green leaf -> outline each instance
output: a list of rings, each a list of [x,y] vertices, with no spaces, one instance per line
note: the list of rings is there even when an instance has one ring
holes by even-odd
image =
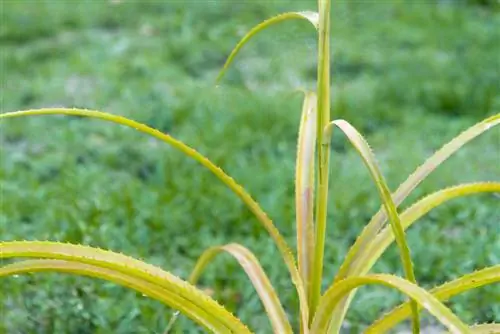
[[[441,301],[445,301],[458,294],[489,284],[500,282],[500,265],[489,267],[461,277],[453,281],[451,281],[429,291],[435,298]],[[385,332],[407,318],[410,314],[409,304],[404,303],[393,310],[367,328],[365,333],[376,334]],[[478,329],[473,329],[472,332],[476,333]],[[481,329],[487,328],[486,326]]]
[[[349,277],[332,285],[326,292],[321,299],[315,315],[311,331],[314,333],[325,333],[328,331],[332,317],[332,313],[339,302],[353,290],[365,285],[372,284],[382,285],[396,289],[408,296],[418,304],[424,308],[430,313],[435,316],[437,320],[449,329],[453,333],[459,333],[461,334],[470,333],[469,327],[465,324],[444,305],[439,300],[424,289],[404,279],[391,275],[380,274],[358,277]]]
[[[323,277],[324,255],[328,207],[329,184],[329,171],[330,151],[329,146],[322,145],[321,138],[317,142],[317,185],[316,194],[315,235],[314,260],[313,267],[310,273],[309,303],[311,321],[320,297]],[[330,121],[330,13],[331,5],[330,0],[319,0],[318,5],[319,14],[318,35],[317,70],[317,135],[321,136],[323,129]]]
[[[207,249],[198,260],[196,265],[189,279],[190,284],[196,285],[199,278],[206,267],[216,256],[222,252],[226,252],[235,258],[244,270],[250,279],[260,298],[265,308],[274,331],[274,333],[292,333],[292,329],[289,322],[286,314],[272,285],[256,257],[246,248],[238,244],[230,244],[222,246],[218,246]],[[169,322],[175,321],[175,317]]]
[[[297,237],[297,250],[299,271],[301,275],[307,291],[310,287],[309,277],[313,262],[314,242],[314,214],[313,210],[314,202],[314,177],[315,159],[317,115],[317,101],[316,94],[312,92],[307,92],[303,104],[301,121],[299,131],[297,150],[295,182],[296,227]]]
[[[23,116],[48,115],[70,115],[87,117],[104,120],[132,128],[156,138],[172,146],[189,157],[195,160],[210,171],[242,200],[265,228],[274,240],[286,264],[298,293],[301,304],[301,308],[307,313],[306,297],[303,283],[295,263],[295,259],[291,250],[287,243],[271,220],[258,204],[246,191],[246,190],[220,168],[214,164],[207,158],[189,146],[165,133],[141,123],[134,121],[124,117],[107,113],[97,111],[82,109],[52,108],[48,109],[40,109],[12,112],[0,114],[0,118],[11,118]]]
[[[500,123],[500,114],[498,114],[487,118],[466,130],[446,144],[412,173],[405,182],[401,184],[392,196],[395,204],[399,205],[430,173],[467,143]],[[337,281],[345,278],[353,262],[357,260],[359,251],[366,248],[369,243],[373,241],[376,235],[386,222],[387,217],[382,207],[371,219],[348,252],[343,262],[335,279]]]
[[[477,183],[465,184],[441,190],[434,193],[422,199],[403,212],[400,216],[402,226],[405,230],[421,217],[434,208],[446,202],[455,198],[486,192],[500,192],[500,183],[494,183],[486,182],[484,183]],[[360,276],[368,273],[379,258],[394,240],[394,235],[389,227],[385,227],[366,248],[362,249],[357,259],[351,266],[347,276]],[[334,312],[334,317],[337,321],[341,321],[344,317],[353,298],[356,291],[354,291],[341,302],[338,304],[337,308]]]
[[[292,19],[300,19],[309,21],[317,30],[318,24],[318,13],[310,11],[304,11],[302,12],[289,12],[277,15],[260,23],[251,29],[238,43],[235,47],[230,54],[218,76],[215,82],[219,82],[233,61],[235,57],[239,52],[244,45],[255,35],[268,27],[280,22]]]
[[[417,202],[403,212],[400,216],[402,225],[405,230],[409,227],[416,221],[431,210],[450,200],[460,197],[481,193],[490,192],[500,192],[500,183],[496,182],[485,182],[481,183],[473,183],[460,185],[444,189],[427,196]],[[394,240],[394,237],[390,229],[385,227],[366,248],[361,251],[358,260],[354,263],[349,275],[361,275],[365,274],[372,268],[375,263]]]
[[[124,255],[87,246],[67,244],[52,242],[26,241],[0,242],[0,258],[33,257],[54,260],[65,260],[51,267],[49,262],[39,263],[37,267],[32,261],[27,264],[14,264],[1,268],[0,276],[13,275],[17,270],[32,271],[38,267],[40,271],[45,268],[83,274],[110,280],[119,284],[141,291],[154,298],[162,301],[169,306],[177,308],[202,326],[223,333],[237,332],[238,333],[251,333],[239,320],[215,301],[193,286],[173,275],[156,267]],[[77,264],[83,264],[88,266],[81,266]]]
[[[323,142],[330,142],[333,127],[336,126],[341,129],[358,152],[369,171],[375,183],[378,190],[385,210],[390,218],[391,228],[400,251],[401,261],[403,265],[406,276],[411,283],[416,283],[416,281],[411,260],[410,251],[407,244],[404,231],[397,210],[396,206],[392,199],[389,188],[375,160],[375,158],[367,142],[357,130],[347,122],[343,120],[337,120],[332,122],[325,128]],[[419,317],[416,303],[412,303],[413,311],[413,325],[414,331],[418,333],[419,323]],[[332,330],[335,332],[340,329],[341,319],[335,317]]]

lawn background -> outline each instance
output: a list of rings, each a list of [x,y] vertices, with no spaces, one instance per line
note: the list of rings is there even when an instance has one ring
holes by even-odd
[[[303,21],[287,22],[261,34],[242,51],[220,86],[214,86],[214,78],[235,43],[255,24],[282,11],[315,10],[316,1],[12,1],[0,1],[1,112],[52,106],[84,107],[111,112],[139,120],[179,138],[213,160],[249,190],[269,214],[290,243],[294,244],[294,161],[301,100],[300,88],[314,88],[316,40],[313,28]],[[290,279],[270,238],[240,201],[203,168],[168,147],[126,128],[76,117],[43,117],[1,122],[0,129],[0,239],[57,240],[106,248],[144,259],[186,278],[200,253],[210,246],[236,241],[254,251],[277,289],[288,312],[296,311],[297,303]],[[499,66],[500,15],[494,2],[424,1],[410,2],[396,1],[374,2],[332,2],[332,117],[347,119],[368,137],[392,190],[440,146],[471,125],[500,110]],[[0,333],[161,333],[168,320],[170,310],[135,293],[102,281],[51,274],[36,274],[0,280]],[[407,232],[418,282],[432,287],[470,271],[500,263],[500,242],[498,196],[487,194],[453,201],[427,215]],[[377,192],[359,158],[339,133],[333,140],[329,221],[324,284],[329,284],[349,246],[380,204]],[[463,182],[499,180],[499,131],[495,129],[473,141],[429,177],[402,207],[437,189]],[[209,267],[200,284],[256,331],[264,334],[271,330],[257,296],[236,262],[224,255]],[[453,298],[449,304],[467,323],[500,321],[500,286],[496,284]],[[386,288],[362,287],[347,318],[345,333],[356,333],[402,298]],[[373,270],[402,275],[396,248],[392,246]],[[180,332],[198,332],[191,322],[183,318],[176,329]],[[425,323],[432,324],[432,317],[424,317]]]

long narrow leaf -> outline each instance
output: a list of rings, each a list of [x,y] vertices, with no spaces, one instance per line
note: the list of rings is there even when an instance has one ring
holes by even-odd
[[[371,275],[360,277],[349,277],[331,286],[322,297],[316,312],[311,330],[314,333],[325,333],[330,326],[332,313],[338,303],[351,291],[365,285],[374,284],[382,285],[396,289],[409,297],[437,318],[437,320],[449,329],[452,333],[461,334],[471,333],[467,325],[466,325],[444,305],[438,299],[422,288],[404,279],[391,275],[380,274],[376,275]]]
[[[413,172],[404,183],[402,183],[394,193],[392,197],[395,204],[399,205],[430,173],[467,143],[500,123],[500,114],[498,114],[487,118],[464,131],[441,148]],[[337,281],[347,277],[349,269],[354,261],[356,261],[359,251],[365,248],[374,238],[383,226],[388,217],[382,207],[371,219],[348,252],[336,276],[335,280]]]
[[[235,47],[230,54],[218,76],[216,81],[219,82],[236,56],[244,45],[255,35],[266,28],[277,23],[287,20],[294,19],[300,19],[309,21],[316,29],[318,25],[318,13],[309,11],[305,11],[303,12],[289,12],[278,15],[264,21],[252,28],[238,43]]]
[[[137,280],[129,282],[131,287],[138,287],[142,281],[149,283],[145,288],[149,288],[153,298],[160,297],[159,291],[166,291],[169,295],[165,295],[166,301],[170,297],[174,298],[169,305],[179,307],[178,303],[187,302],[184,311],[192,304],[219,321],[223,325],[233,332],[250,333],[248,329],[234,316],[215,301],[193,286],[173,275],[156,267],[124,255],[86,246],[50,242],[28,241],[23,242],[0,242],[0,258],[31,257],[75,262],[101,268],[109,271],[105,272],[94,272],[97,277],[112,279],[112,272],[118,272],[121,276],[116,276],[114,281],[121,284],[128,282],[124,278],[129,277]],[[203,326],[215,326],[216,323],[203,322]],[[186,314],[194,320],[199,320],[200,314],[195,319],[194,314]],[[161,288],[161,290],[153,290],[154,287]],[[196,308],[190,308],[194,313]],[[110,276],[104,276],[106,272]],[[89,273],[93,271],[89,269]]]
[[[407,209],[400,215],[402,225],[405,230],[409,227],[416,221],[431,210],[444,203],[455,198],[481,193],[492,192],[500,192],[500,183],[492,182],[487,182],[483,183],[477,183],[465,184],[444,189],[436,192],[423,198]],[[371,244],[360,252],[359,261],[355,261],[352,272],[348,274],[356,276],[366,274],[394,240],[394,237],[390,229],[386,227],[377,235]]]
[[[400,217],[403,229],[406,229],[410,226],[417,220],[434,208],[454,198],[471,195],[483,192],[496,192],[500,191],[500,183],[477,183],[465,184],[441,190],[430,195],[422,199],[403,212]],[[356,262],[351,265],[348,276],[361,276],[368,273],[379,258],[394,240],[394,236],[390,228],[386,227],[374,238],[373,242],[367,245],[360,253]],[[342,321],[353,298],[356,291],[353,291],[349,296],[345,297],[343,301],[337,305],[337,309],[334,312],[334,321],[338,322]]]
[[[315,235],[314,260],[313,267],[310,273],[310,287],[308,295],[311,321],[320,297],[323,277],[324,255],[328,209],[329,181],[329,173],[330,151],[329,146],[322,145],[321,139],[317,141],[317,177],[315,227]],[[331,0],[318,0],[319,17],[318,26],[317,79],[317,92],[318,96],[317,103],[317,135],[321,136],[323,129],[330,121],[330,29],[330,20]]]
[[[416,283],[416,281],[411,260],[410,251],[407,244],[404,231],[397,210],[396,206],[393,201],[389,189],[385,180],[376,163],[375,158],[367,142],[357,130],[347,122],[343,120],[337,120],[332,122],[325,128],[323,142],[330,142],[333,126],[340,128],[347,137],[361,157],[364,163],[368,169],[375,183],[378,190],[385,210],[390,218],[391,228],[400,251],[401,261],[407,278],[411,283]],[[419,317],[416,303],[412,302],[413,312],[413,324],[414,332],[419,333]],[[337,331],[340,327],[340,319],[334,319],[333,331]]]
[[[310,288],[309,275],[313,263],[314,241],[314,214],[313,209],[314,201],[314,177],[315,159],[316,137],[317,99],[315,93],[307,92],[305,98],[302,111],[302,116],[299,131],[297,150],[295,186],[296,221],[298,266],[307,292]]]
[[[174,294],[163,288],[147,281],[138,279],[134,277],[113,270],[91,265],[75,262],[60,260],[28,260],[7,265],[0,268],[0,277],[28,273],[51,271],[67,273],[86,276],[103,279],[132,289],[142,294],[159,301],[168,306],[179,310],[194,321],[210,331],[218,333],[230,333],[230,330],[224,325],[214,316],[183,298]]]
[[[445,301],[454,296],[463,292],[489,284],[500,282],[500,265],[489,267],[463,276],[455,280],[449,282],[429,291],[434,297],[441,301]],[[408,303],[404,303],[396,308],[374,323],[366,330],[365,334],[376,334],[385,332],[407,318],[411,313]]]
[[[290,248],[271,220],[254,199],[246,192],[244,188],[207,158],[182,142],[172,137],[146,125],[121,116],[111,114],[102,112],[82,109],[75,109],[55,108],[53,109],[42,109],[13,112],[0,114],[0,118],[10,118],[23,116],[46,115],[68,115],[81,116],[99,119],[130,127],[154,137],[172,146],[189,157],[197,161],[211,172],[237,195],[247,206],[258,219],[272,237],[280,251],[290,273],[292,280],[296,287],[300,302],[301,308],[307,314],[307,301],[302,280],[295,263],[295,259]]]
[[[256,257],[246,248],[238,244],[230,244],[222,246],[218,246],[207,249],[199,258],[194,269],[189,278],[189,283],[196,285],[200,276],[208,264],[213,261],[216,256],[222,252],[226,252],[235,258],[244,270],[250,279],[260,298],[265,308],[274,331],[274,333],[281,334],[292,333],[292,329],[289,322],[286,314],[272,285]],[[175,320],[175,316],[171,322]]]

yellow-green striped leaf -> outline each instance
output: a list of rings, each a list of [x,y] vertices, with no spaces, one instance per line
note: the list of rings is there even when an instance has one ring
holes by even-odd
[[[444,203],[455,198],[481,193],[492,192],[500,192],[500,183],[496,182],[484,182],[482,183],[475,183],[465,184],[444,189],[436,192],[423,198],[407,209],[400,215],[402,225],[405,230],[420,218],[431,210]],[[394,237],[390,229],[386,227],[377,235],[371,244],[360,252],[359,258],[353,265],[349,275],[361,275],[365,274],[372,268],[375,263],[394,240]]]
[[[367,142],[357,130],[347,122],[343,120],[337,120],[332,122],[325,128],[323,141],[331,141],[331,133],[334,126],[340,128],[347,137],[361,157],[364,163],[368,169],[380,195],[384,208],[390,218],[391,228],[395,236],[396,242],[400,250],[401,260],[404,270],[406,276],[410,282],[415,283],[416,281],[414,273],[409,250],[404,232],[396,206],[392,199],[390,191],[384,178],[375,160],[375,157]],[[412,303],[414,312],[413,321],[413,327],[418,334],[419,322],[419,318],[416,303]],[[341,320],[338,316],[333,319],[333,327],[332,331],[337,332],[340,328]]]
[[[238,244],[232,244],[212,247],[208,249],[200,256],[193,271],[190,276],[189,281],[191,284],[196,285],[200,276],[206,267],[216,256],[222,252],[226,252],[235,258],[244,270],[251,281],[259,296],[269,317],[274,333],[281,334],[292,333],[292,329],[289,322],[286,314],[272,285],[256,257],[246,248]],[[175,320],[175,315],[171,322]]]
[[[399,290],[401,293],[405,294],[430,313],[441,323],[453,333],[458,334],[465,334],[470,333],[469,327],[465,324],[434,296],[425,290],[406,280],[392,275],[380,274],[358,277],[350,277],[336,283],[327,290],[321,299],[315,315],[312,327],[310,332],[317,333],[327,333],[331,322],[332,314],[338,303],[353,290],[365,285],[373,284],[382,285]]]
[[[463,292],[489,284],[500,282],[500,265],[489,267],[463,276],[455,280],[451,281],[429,291],[435,298],[441,301],[445,301],[454,296]],[[374,334],[383,333],[396,325],[408,317],[410,314],[409,304],[405,303],[390,312],[367,328],[365,333],[370,334]]]
[[[31,257],[63,261],[51,267],[49,262],[35,264],[15,264],[4,267],[0,272],[3,275],[14,274],[17,267],[19,271],[27,271],[46,268],[64,270],[101,278],[135,289],[178,309],[203,326],[223,333],[251,333],[248,329],[235,317],[215,301],[193,286],[173,275],[157,267],[121,254],[81,245],[75,245],[52,242],[24,241],[0,242],[0,258]],[[88,266],[80,266],[76,264],[82,264]]]
[[[324,256],[328,210],[330,149],[329,146],[322,145],[321,137],[317,140],[317,181],[315,215],[315,234],[314,261],[312,269],[310,272],[308,295],[310,314],[312,316],[319,301],[321,294],[323,276]],[[318,5],[319,14],[318,27],[317,75],[317,135],[320,137],[325,126],[330,122],[330,52],[330,17],[331,4],[330,0],[319,0]]]
[[[124,117],[103,112],[83,109],[51,108],[49,109],[39,109],[5,113],[0,114],[0,118],[11,118],[24,116],[47,115],[67,115],[80,116],[104,120],[132,128],[156,138],[168,144],[198,162],[210,171],[242,200],[265,228],[274,240],[286,264],[291,276],[292,281],[296,287],[301,302],[301,309],[307,310],[307,305],[302,305],[306,301],[306,297],[303,284],[292,252],[287,243],[271,220],[254,199],[247,193],[243,187],[207,158],[189,146],[165,133],[141,123],[134,121]]]
[[[430,173],[467,143],[500,123],[500,113],[489,117],[469,128],[446,144],[414,171],[405,182],[401,184],[392,196],[395,204],[399,205]],[[382,207],[371,219],[348,252],[336,276],[335,280],[337,281],[347,277],[349,269],[358,256],[358,252],[372,242],[377,234],[383,226],[387,219],[387,217]]]
[[[309,278],[313,263],[314,241],[314,177],[315,159],[317,116],[317,101],[316,94],[312,92],[307,92],[304,101],[298,139],[296,164],[295,187],[296,223],[298,264],[300,273],[307,291],[309,288]]]
[[[422,199],[403,212],[400,217],[403,228],[406,229],[421,217],[434,208],[448,201],[458,197],[466,196],[484,192],[500,192],[500,183],[485,182],[483,183],[477,183],[465,184],[441,190],[434,193]],[[394,235],[389,227],[385,227],[374,239],[372,243],[368,244],[365,248],[360,251],[358,258],[351,266],[347,276],[359,276],[367,274],[383,253],[394,240]],[[356,291],[353,291],[349,296],[345,297],[343,301],[338,304],[337,308],[334,312],[334,317],[337,322],[342,321],[353,298]]]

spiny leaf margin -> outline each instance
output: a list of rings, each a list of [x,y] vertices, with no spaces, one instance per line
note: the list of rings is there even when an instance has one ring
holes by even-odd
[[[433,209],[453,199],[476,194],[489,192],[493,193],[500,192],[500,182],[480,182],[474,183],[464,184],[447,188],[435,192],[423,198],[404,211],[400,216],[403,229],[407,229],[416,221]],[[394,237],[390,229],[386,227],[378,234],[370,245],[360,253],[359,262],[362,266],[353,268],[351,275],[364,275],[370,270],[378,259],[394,240]]]
[[[426,177],[467,143],[488,130],[500,124],[500,113],[489,117],[470,127],[451,140],[451,141],[444,145],[429,158],[410,175],[398,188],[392,195],[393,200],[396,205],[400,205],[407,197]],[[366,226],[356,240],[354,244],[349,250],[335,278],[335,282],[349,276],[349,271],[353,263],[358,261],[358,253],[374,240],[375,237],[387,220],[387,216],[382,206]]]
[[[445,301],[454,296],[461,293],[490,284],[500,282],[500,265],[496,265],[462,276],[452,281],[446,283],[429,291],[435,298],[441,301]],[[408,303],[403,303],[388,313],[368,327],[365,332],[367,334],[372,334],[383,333],[390,329],[407,318],[411,313]]]
[[[500,183],[490,182],[482,182],[480,183],[469,183],[443,189],[427,196],[417,202],[403,212],[400,216],[402,226],[405,230],[421,217],[437,206],[441,205],[448,201],[459,197],[471,195],[479,193],[500,191]],[[365,249],[363,249],[359,256],[359,260],[352,267],[349,273],[350,276],[361,276],[368,273],[379,258],[394,240],[394,236],[390,227],[385,227]],[[356,292],[357,291],[353,291],[338,304],[334,314],[335,321],[340,321],[337,319],[343,319],[351,302]],[[354,266],[359,263],[359,266]]]
[[[271,220],[258,204],[246,191],[243,187],[207,158],[189,146],[167,134],[143,124],[122,116],[112,114],[98,111],[83,109],[57,108],[46,108],[4,113],[0,115],[0,119],[5,118],[11,118],[23,116],[50,115],[67,115],[80,116],[99,119],[126,126],[132,128],[156,138],[170,145],[196,161],[209,170],[241,199],[266,229],[275,242],[286,264],[298,294],[301,307],[306,313],[308,309],[307,300],[303,283],[296,265],[294,256],[289,246]]]
[[[389,188],[376,162],[375,157],[370,147],[362,135],[348,122],[342,119],[333,121],[327,125],[323,133],[323,143],[328,144],[331,140],[332,132],[334,126],[338,127],[346,136],[359,154],[363,162],[369,171],[372,178],[378,190],[385,210],[388,214],[390,218],[391,228],[396,240],[400,253],[401,260],[407,279],[413,283],[417,283],[413,269],[410,252],[405,235],[397,209],[392,199]],[[412,320],[413,324],[414,332],[419,333],[419,319],[418,310],[416,302],[412,302],[413,318]],[[339,331],[342,319],[335,317],[333,320],[333,331]]]
[[[311,332],[316,333],[325,333],[329,328],[331,323],[332,313],[339,302],[353,290],[365,285],[375,284],[385,286],[396,289],[409,297],[436,317],[436,319],[454,333],[466,334],[470,332],[468,326],[461,321],[457,316],[436,298],[424,289],[406,280],[396,276],[384,274],[374,274],[360,277],[349,277],[331,286],[322,297],[313,321]]]
[[[98,277],[105,279],[111,279],[112,271],[122,275],[114,276],[113,281],[117,283],[128,283],[132,287],[133,282],[125,279],[129,277],[135,279],[135,287],[139,287],[141,281],[148,283],[143,289],[151,288],[147,292],[154,297],[161,297],[155,294],[164,290],[170,295],[176,296],[187,301],[197,308],[187,308],[193,312],[198,308],[212,316],[232,332],[250,333],[246,326],[224,308],[197,288],[169,273],[159,268],[133,258],[117,253],[87,246],[45,241],[12,241],[0,243],[0,259],[5,258],[30,257],[64,261],[84,264],[103,269],[108,271],[93,272],[91,267],[86,268],[88,273],[92,272]],[[190,313],[188,314],[193,320],[198,319]],[[211,323],[202,323],[202,325],[211,327]],[[170,306],[179,306],[171,301]],[[164,297],[169,297],[165,293]],[[82,272],[86,270],[81,268]]]
[[[215,246],[205,250],[198,260],[188,280],[189,284],[196,285],[201,275],[207,266],[214,260],[216,256],[224,252],[234,257],[244,270],[251,281],[261,300],[267,313],[275,334],[276,333],[293,333],[290,323],[277,295],[269,279],[257,259],[252,252],[240,244],[233,243],[221,246]],[[177,316],[174,314],[169,324],[169,328]]]

